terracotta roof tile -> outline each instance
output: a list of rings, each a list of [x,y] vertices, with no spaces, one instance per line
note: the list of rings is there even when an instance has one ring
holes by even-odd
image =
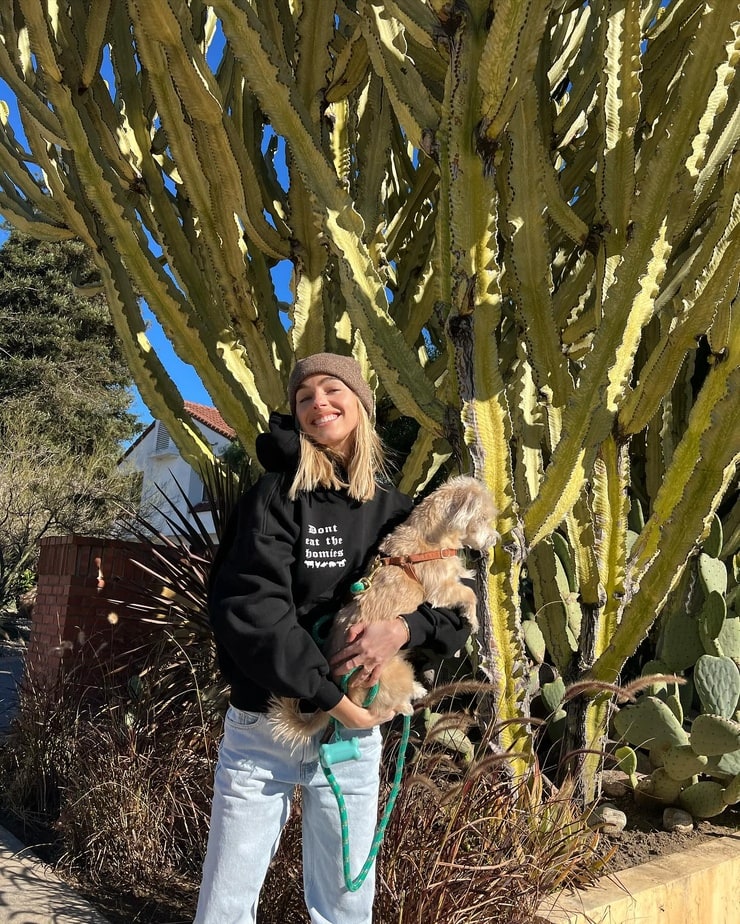
[[[192,417],[209,427],[213,430],[230,439],[236,439],[236,431],[226,423],[219,412],[213,407],[208,406],[187,401],[184,404],[185,408]]]

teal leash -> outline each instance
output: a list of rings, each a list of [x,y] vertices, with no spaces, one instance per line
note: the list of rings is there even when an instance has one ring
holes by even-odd
[[[367,877],[376,859],[400,789],[403,774],[406,752],[410,736],[411,716],[405,715],[403,722],[403,729],[396,760],[394,779],[384,812],[376,829],[368,857],[356,878],[351,876],[349,834],[349,820],[344,796],[331,768],[332,764],[352,759],[362,759],[357,737],[346,740],[337,739],[337,729],[340,723],[333,718],[334,740],[319,747],[319,758],[324,774],[336,798],[340,817],[342,844],[343,873],[346,888],[351,892],[359,890]],[[314,624],[313,638],[321,648],[326,639],[321,635],[327,624],[334,618],[334,614],[327,614]],[[377,682],[369,691],[363,707],[369,706],[377,694],[379,686]],[[342,689],[346,693],[349,679],[356,669],[342,677]],[[369,581],[361,587],[361,581],[351,587],[356,594],[369,587]]]
[[[405,715],[403,723],[403,730],[396,760],[394,779],[384,812],[377,827],[368,856],[359,874],[354,879],[351,874],[349,836],[349,820],[345,802],[340,786],[331,769],[332,764],[351,759],[361,759],[358,739],[336,740],[320,746],[320,761],[326,778],[336,798],[340,817],[342,844],[343,873],[346,888],[351,892],[359,890],[367,877],[376,859],[400,789],[404,767],[406,751],[410,736],[411,716]],[[370,690],[364,706],[369,706],[377,693],[378,683]],[[346,690],[349,674],[342,678],[342,687]],[[333,719],[336,737],[336,729],[339,723]]]

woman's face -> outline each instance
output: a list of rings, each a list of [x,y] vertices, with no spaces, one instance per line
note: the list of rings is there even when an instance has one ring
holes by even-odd
[[[340,380],[330,375],[320,373],[308,377],[301,383],[296,392],[296,416],[301,430],[319,444],[340,455],[346,456],[352,444],[352,436],[359,422],[358,398],[352,390]]]

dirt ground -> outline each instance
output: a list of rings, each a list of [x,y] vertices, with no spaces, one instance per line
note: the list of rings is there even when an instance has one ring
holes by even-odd
[[[601,835],[604,851],[616,846],[616,852],[608,863],[608,872],[615,872],[676,852],[695,846],[705,841],[729,835],[740,836],[740,806],[729,807],[722,815],[711,819],[695,822],[693,831],[689,833],[668,832],[662,829],[662,811],[649,812],[644,808],[637,808],[630,794],[621,798],[607,800],[627,815],[627,827],[620,835]]]

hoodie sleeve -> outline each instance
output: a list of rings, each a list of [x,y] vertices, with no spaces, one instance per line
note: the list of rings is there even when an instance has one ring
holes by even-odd
[[[441,657],[449,657],[464,647],[471,633],[471,625],[461,612],[455,608],[433,607],[425,601],[414,612],[402,615],[409,627],[410,638],[405,647],[409,649],[418,648],[426,649]],[[463,582],[475,590],[475,583],[470,579],[463,579]]]
[[[228,535],[230,542],[211,581],[209,607],[214,634],[236,669],[273,694],[310,700],[318,709],[329,710],[341,700],[342,692],[329,676],[329,666],[310,634],[298,623],[291,588],[294,551],[298,528],[292,515],[292,506],[280,492],[280,477],[266,475],[242,499]]]

